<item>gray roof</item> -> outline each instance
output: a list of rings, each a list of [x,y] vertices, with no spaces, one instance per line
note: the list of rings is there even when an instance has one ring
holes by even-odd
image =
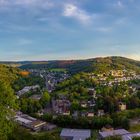
[[[140,137],[140,133],[129,133],[131,134],[127,134],[122,136],[122,140],[132,140],[133,137]]]
[[[86,140],[88,138],[82,137],[83,138],[79,137],[73,137],[73,139],[71,140]]]
[[[87,138],[91,137],[91,131],[87,129],[68,129],[64,128],[61,132],[60,136],[63,137],[73,137],[73,140],[85,140]]]
[[[129,133],[127,130],[123,129],[116,129],[118,130],[107,131],[103,132],[99,132],[100,136],[103,138],[109,137],[112,136],[120,135],[124,135]]]

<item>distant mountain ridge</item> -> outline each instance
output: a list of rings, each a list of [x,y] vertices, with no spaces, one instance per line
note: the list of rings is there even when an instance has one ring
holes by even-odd
[[[61,68],[65,69],[71,73],[84,72],[99,72],[99,71],[103,72],[107,71],[111,69],[127,69],[134,70],[138,72],[140,72],[140,61],[138,61],[131,59],[123,57],[113,56],[111,57],[101,57],[88,59],[82,60],[66,60],[42,61],[30,61],[12,62],[0,62],[0,63],[8,65],[14,65],[22,69],[45,69],[50,69]]]

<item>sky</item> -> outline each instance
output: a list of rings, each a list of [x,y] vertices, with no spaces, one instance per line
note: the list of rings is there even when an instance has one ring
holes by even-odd
[[[133,59],[140,60],[140,0],[0,0],[0,61],[14,61],[31,60],[35,60],[80,59],[109,56],[121,56],[128,57]]]

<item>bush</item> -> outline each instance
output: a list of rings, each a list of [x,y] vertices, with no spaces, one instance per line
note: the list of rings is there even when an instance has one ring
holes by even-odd
[[[132,140],[140,140],[140,137],[133,137]]]
[[[111,136],[113,137],[108,137],[104,139],[106,140],[122,140],[122,138],[118,136]]]

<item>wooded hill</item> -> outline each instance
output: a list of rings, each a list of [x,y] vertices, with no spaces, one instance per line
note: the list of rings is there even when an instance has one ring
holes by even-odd
[[[69,72],[73,74],[80,72],[105,72],[109,70],[115,69],[119,69],[136,70],[134,71],[140,72],[140,61],[138,61],[122,57],[118,57],[115,56],[111,57],[104,57],[96,58],[81,60],[65,60],[47,61],[33,61],[15,62],[0,62],[2,63],[9,64],[7,65],[18,64],[19,66],[19,68],[24,69],[49,69],[56,69],[60,68],[65,69]]]

